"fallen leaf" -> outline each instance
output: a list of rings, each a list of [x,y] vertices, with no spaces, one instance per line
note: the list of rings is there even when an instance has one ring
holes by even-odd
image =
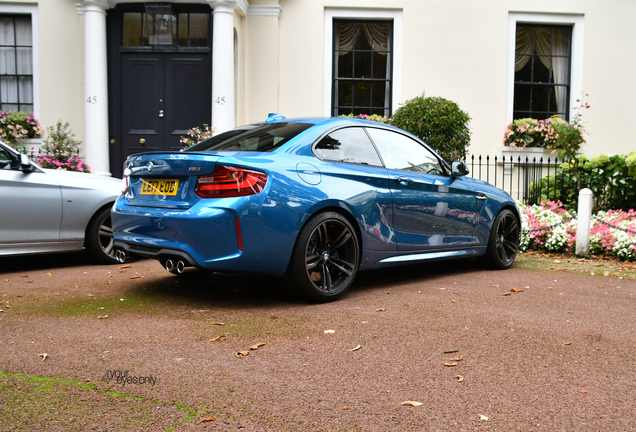
[[[446,367],[453,367],[457,365],[457,363],[455,362],[445,362],[442,364]]]
[[[269,318],[273,320],[278,319],[278,316],[274,315],[273,315]]]
[[[335,330],[324,330],[324,333],[327,334],[331,334],[335,333]]]
[[[48,356],[48,354],[46,353],[42,353],[37,355],[40,357],[42,357],[42,361],[44,362]]]
[[[460,375],[456,375],[455,378],[456,378],[458,382],[462,382],[464,379],[464,377]]]
[[[493,287],[500,287],[500,285],[493,285]]]
[[[511,294],[510,292],[506,292],[501,294],[503,296],[510,296]]]
[[[553,260],[552,263],[555,264],[559,264],[562,262],[559,260]]]
[[[581,389],[581,393],[585,394],[588,392],[584,389]]]
[[[209,342],[220,341],[222,341],[226,339],[227,337],[227,335],[220,335],[210,340]]]
[[[51,272],[49,272],[45,275],[47,276],[51,276],[54,274]]]
[[[101,319],[105,319],[109,317],[109,315],[100,315],[96,318]]]
[[[510,291],[513,292],[517,293],[518,292],[523,292],[524,290],[525,289],[511,288]]]
[[[260,347],[262,346],[269,345],[268,343],[258,343],[256,344],[251,346],[250,349],[251,350],[256,350]]]
[[[130,268],[130,265],[126,264],[127,265],[122,265],[118,267],[119,269]]]
[[[213,421],[216,419],[213,417],[207,417],[209,418],[205,418],[198,421],[197,424],[199,424],[205,422]]]
[[[342,410],[348,410],[351,408],[349,406],[346,406],[342,407]]]
[[[220,322],[214,322],[210,324],[213,325],[224,326],[224,323]]]
[[[389,415],[389,418],[397,418],[397,416],[395,415]]]
[[[451,302],[454,303],[458,303],[456,300],[452,299],[451,298]]]
[[[546,287],[545,290],[551,290],[554,288],[552,287]]]
[[[89,293],[88,296],[94,297],[94,294]]]
[[[445,290],[445,288],[438,288],[441,290]]]
[[[385,308],[379,308],[374,311],[376,312],[384,312],[385,310]]]
[[[134,274],[136,275],[130,277],[130,279],[134,279],[143,278],[143,276],[137,273],[138,274]]]
[[[423,405],[422,404],[421,402],[413,401],[406,401],[401,403],[402,406],[411,406],[415,407]]]
[[[463,355],[460,355],[459,357],[451,359],[448,361],[454,362],[461,361],[463,359]]]
[[[573,343],[570,341],[569,342],[565,342],[561,345],[563,346],[570,345]]]
[[[490,420],[488,419],[490,418],[482,414],[479,414],[480,420],[486,421]]]
[[[248,355],[249,355],[249,351],[240,351],[235,354],[235,357],[240,358],[242,358]]]
[[[348,352],[356,351],[361,349],[361,345],[358,345],[352,349],[346,350]]]
[[[174,358],[175,361],[181,361],[184,359],[182,358]]]

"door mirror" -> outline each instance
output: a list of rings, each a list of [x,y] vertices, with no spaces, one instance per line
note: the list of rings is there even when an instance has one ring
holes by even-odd
[[[31,163],[29,156],[28,156],[24,154],[20,154],[20,170],[26,173],[32,172],[34,171],[34,167]]]
[[[451,174],[453,178],[456,178],[464,176],[468,174],[469,174],[469,170],[464,162],[460,161],[453,161],[451,167]]]

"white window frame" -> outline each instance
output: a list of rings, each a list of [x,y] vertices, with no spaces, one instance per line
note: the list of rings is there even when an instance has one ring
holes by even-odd
[[[391,112],[394,113],[398,109],[398,104],[401,100],[401,93],[403,33],[403,27],[402,10],[380,9],[355,9],[325,8],[324,13],[324,60],[323,83],[323,116],[330,117],[332,112],[332,88],[333,78],[332,74],[333,58],[333,25],[334,19],[362,19],[389,20],[393,22],[392,80],[392,97]]]
[[[39,48],[39,33],[38,10],[38,5],[5,4],[0,4],[0,14],[14,14],[31,15],[32,33],[33,76],[33,113],[36,119],[40,120],[40,81]]]
[[[572,25],[572,40],[570,74],[570,99],[569,107],[570,111],[579,104],[575,101],[582,98],[583,32],[584,16],[571,14],[549,14],[541,13],[509,12],[508,41],[507,89],[506,112],[506,124],[511,123],[513,118],[514,98],[515,59],[516,37],[517,23],[532,24]]]

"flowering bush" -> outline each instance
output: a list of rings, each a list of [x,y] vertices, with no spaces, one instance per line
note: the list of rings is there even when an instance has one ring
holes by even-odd
[[[17,148],[20,148],[20,140],[39,137],[42,132],[42,129],[32,113],[24,112],[15,110],[11,112],[3,111],[0,112],[0,139]]]
[[[577,221],[575,212],[566,210],[560,201],[547,201],[537,205],[527,205],[519,204],[522,221],[522,232],[520,246],[521,251],[529,249],[550,252],[574,252],[576,245],[576,233]],[[618,257],[627,260],[634,260],[636,256],[636,211],[631,209],[627,211],[617,210],[601,211],[593,215],[590,236],[590,250],[592,254],[601,254]]]
[[[386,116],[382,116],[375,114],[370,115],[366,114],[363,114],[355,115],[352,113],[345,115],[341,115],[338,117],[351,118],[355,118],[373,121],[386,124],[390,124],[394,120],[391,118],[387,118]]]
[[[215,128],[210,128],[208,124],[204,124],[202,128],[196,127],[188,130],[187,136],[181,136],[180,142],[184,145],[184,149],[192,146],[204,140],[212,137],[216,132]]]
[[[40,150],[42,152],[36,156],[37,163],[44,168],[59,169],[70,171],[85,172],[90,172],[90,169],[79,156],[81,142],[74,139],[74,134],[69,128],[69,123],[58,122],[56,126],[47,128],[48,136],[44,144]]]
[[[585,141],[583,137],[583,128],[580,124],[570,123],[556,116],[545,120],[536,120],[531,118],[517,119],[508,125],[504,138],[504,145],[514,147],[540,147],[553,150],[554,153],[559,152],[559,157],[569,159],[575,156],[581,146]]]

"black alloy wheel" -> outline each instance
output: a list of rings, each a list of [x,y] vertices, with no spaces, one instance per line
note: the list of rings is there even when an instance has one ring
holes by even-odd
[[[359,265],[359,244],[356,232],[348,220],[338,212],[325,212],[319,214],[310,220],[300,232],[287,275],[287,282],[290,287],[312,301],[323,302],[335,300],[343,295],[351,286],[356,276]]]
[[[486,256],[486,260],[490,267],[497,269],[507,269],[514,263],[518,250],[520,238],[520,228],[518,220],[512,211],[505,209],[498,214],[492,226]]]

